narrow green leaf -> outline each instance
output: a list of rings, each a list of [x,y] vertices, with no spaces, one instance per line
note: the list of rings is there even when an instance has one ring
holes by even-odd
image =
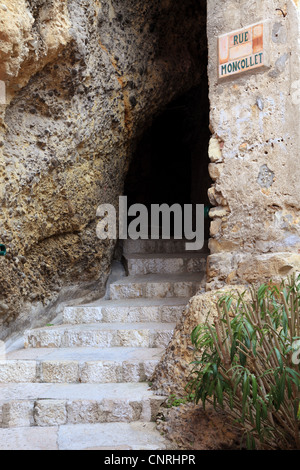
[[[281,354],[279,350],[275,347],[275,349],[274,347],[275,351],[278,361],[281,372],[283,369],[283,363]]]
[[[221,406],[223,407],[223,392],[220,380],[219,378],[217,381],[217,384],[216,389],[218,401]]]
[[[259,435],[260,435],[261,431],[261,407],[258,401],[256,404],[256,429]]]
[[[253,404],[255,405],[257,398],[258,386],[256,378],[253,374],[252,376],[252,394]]]

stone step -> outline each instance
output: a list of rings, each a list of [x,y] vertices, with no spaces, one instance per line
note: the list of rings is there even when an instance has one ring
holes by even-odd
[[[124,254],[134,254],[153,253],[157,254],[160,253],[180,253],[184,252],[191,253],[208,253],[208,241],[206,240],[202,249],[197,251],[186,251],[186,243],[189,243],[189,241],[184,239],[178,240],[173,239],[167,240],[133,240],[129,239],[123,241],[123,250]]]
[[[55,383],[111,383],[144,382],[149,381],[162,355],[164,350],[159,348],[120,348],[61,348],[57,349],[43,348],[32,348],[20,350],[9,353],[6,361],[0,361],[0,383],[24,383],[28,382]]]
[[[57,384],[24,383],[20,384],[0,384],[0,405],[1,427],[7,428],[37,426],[58,426],[70,424],[87,424],[142,421],[147,422],[154,421],[161,404],[165,401],[166,397],[154,395],[146,384],[141,383],[137,384],[130,383],[126,384]]]
[[[160,348],[167,347],[176,325],[175,323],[116,323],[101,323],[103,324],[80,325],[61,325],[24,331],[24,344],[25,348],[45,348],[64,348],[87,347],[107,348],[112,347],[129,347]]]
[[[133,299],[111,300],[105,301],[101,300],[90,304],[71,307],[65,307],[63,314],[63,323],[74,324],[104,323],[117,322],[123,323],[148,322],[176,322],[181,316],[185,308],[189,301],[189,298],[180,298],[148,299]]]
[[[166,273],[172,274],[179,273],[196,273],[200,272],[205,273],[206,267],[207,255],[202,253],[189,253],[180,253],[176,254],[162,254],[158,255],[148,254],[126,254],[125,257],[127,263],[127,267],[129,275],[163,274]]]
[[[118,422],[110,423],[86,424],[68,425],[37,427],[22,427],[7,429],[0,429],[0,450],[110,450],[114,451],[123,450],[166,450],[166,445],[165,440],[156,429],[156,424],[151,422],[135,421],[131,423]]]
[[[119,299],[148,298],[182,297],[189,298],[195,295],[197,291],[204,287],[204,281],[205,277],[204,273],[187,273],[185,274],[154,274],[131,276],[125,277],[120,280],[115,282],[110,285],[110,299],[115,300]]]

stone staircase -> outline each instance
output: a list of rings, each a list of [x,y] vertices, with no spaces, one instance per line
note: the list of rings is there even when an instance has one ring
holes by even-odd
[[[155,426],[155,418],[160,406],[166,397],[157,396],[150,389],[148,384],[154,370],[171,338],[176,322],[190,298],[205,284],[206,252],[184,252],[184,242],[176,240],[129,241],[124,244],[124,255],[127,265],[128,275],[110,285],[110,300],[102,300],[86,305],[64,308],[62,324],[29,330],[24,333],[24,348],[9,353],[6,360],[0,361],[0,450],[54,450],[113,449],[152,450],[165,449],[165,443]]]

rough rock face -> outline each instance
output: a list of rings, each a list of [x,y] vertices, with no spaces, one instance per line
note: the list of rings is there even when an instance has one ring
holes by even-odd
[[[152,0],[143,1],[87,0],[2,0],[0,7],[0,79],[6,83],[7,105],[1,107],[0,166],[0,242],[7,245],[8,255],[0,261],[0,310],[1,338],[5,337],[12,331],[10,326],[13,319],[15,329],[34,324],[57,300],[73,297],[87,298],[89,292],[98,297],[102,295],[109,271],[115,242],[98,240],[96,236],[96,208],[101,203],[116,203],[123,190],[124,179],[135,143],[154,115],[176,96],[199,84],[205,70],[202,64],[206,54],[205,3],[194,0],[179,2]]]
[[[8,88],[7,92],[9,101],[13,94],[28,83],[29,79],[51,61],[56,58],[60,51],[69,43],[72,38],[70,32],[71,23],[70,23],[66,0],[35,0],[28,2],[24,0],[10,0],[0,5],[0,29],[1,33],[0,56],[1,60],[0,67],[0,72],[1,80],[7,82]]]
[[[168,409],[161,408],[163,417],[158,421],[158,428],[170,442],[170,448],[176,450],[239,450],[243,449],[243,431],[236,426],[232,426],[231,422],[226,412],[215,411],[211,405],[207,404],[205,410],[200,406],[192,403],[188,403]]]
[[[153,384],[152,388],[160,393],[167,395],[174,394],[179,397],[188,395],[185,388],[191,378],[190,374],[193,368],[191,363],[194,359],[194,348],[191,341],[191,334],[195,327],[207,321],[211,323],[217,314],[216,302],[224,295],[231,293],[236,297],[240,293],[244,293],[247,287],[240,285],[234,286],[227,286],[221,289],[212,291],[192,297],[176,327],[173,337],[168,346],[165,353],[156,369],[152,378]]]

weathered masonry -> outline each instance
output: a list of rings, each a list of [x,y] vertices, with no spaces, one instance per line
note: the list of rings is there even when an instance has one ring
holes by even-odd
[[[299,163],[300,131],[299,108],[300,102],[299,83],[299,2],[290,0],[286,2],[271,0],[249,0],[220,2],[215,0],[208,0],[208,13],[210,125],[212,133],[209,152],[210,161],[209,170],[214,183],[208,192],[213,206],[210,212],[211,219],[208,268],[208,289],[225,284],[245,283],[270,279],[277,280],[300,268],[300,195],[299,191],[300,173]]]

